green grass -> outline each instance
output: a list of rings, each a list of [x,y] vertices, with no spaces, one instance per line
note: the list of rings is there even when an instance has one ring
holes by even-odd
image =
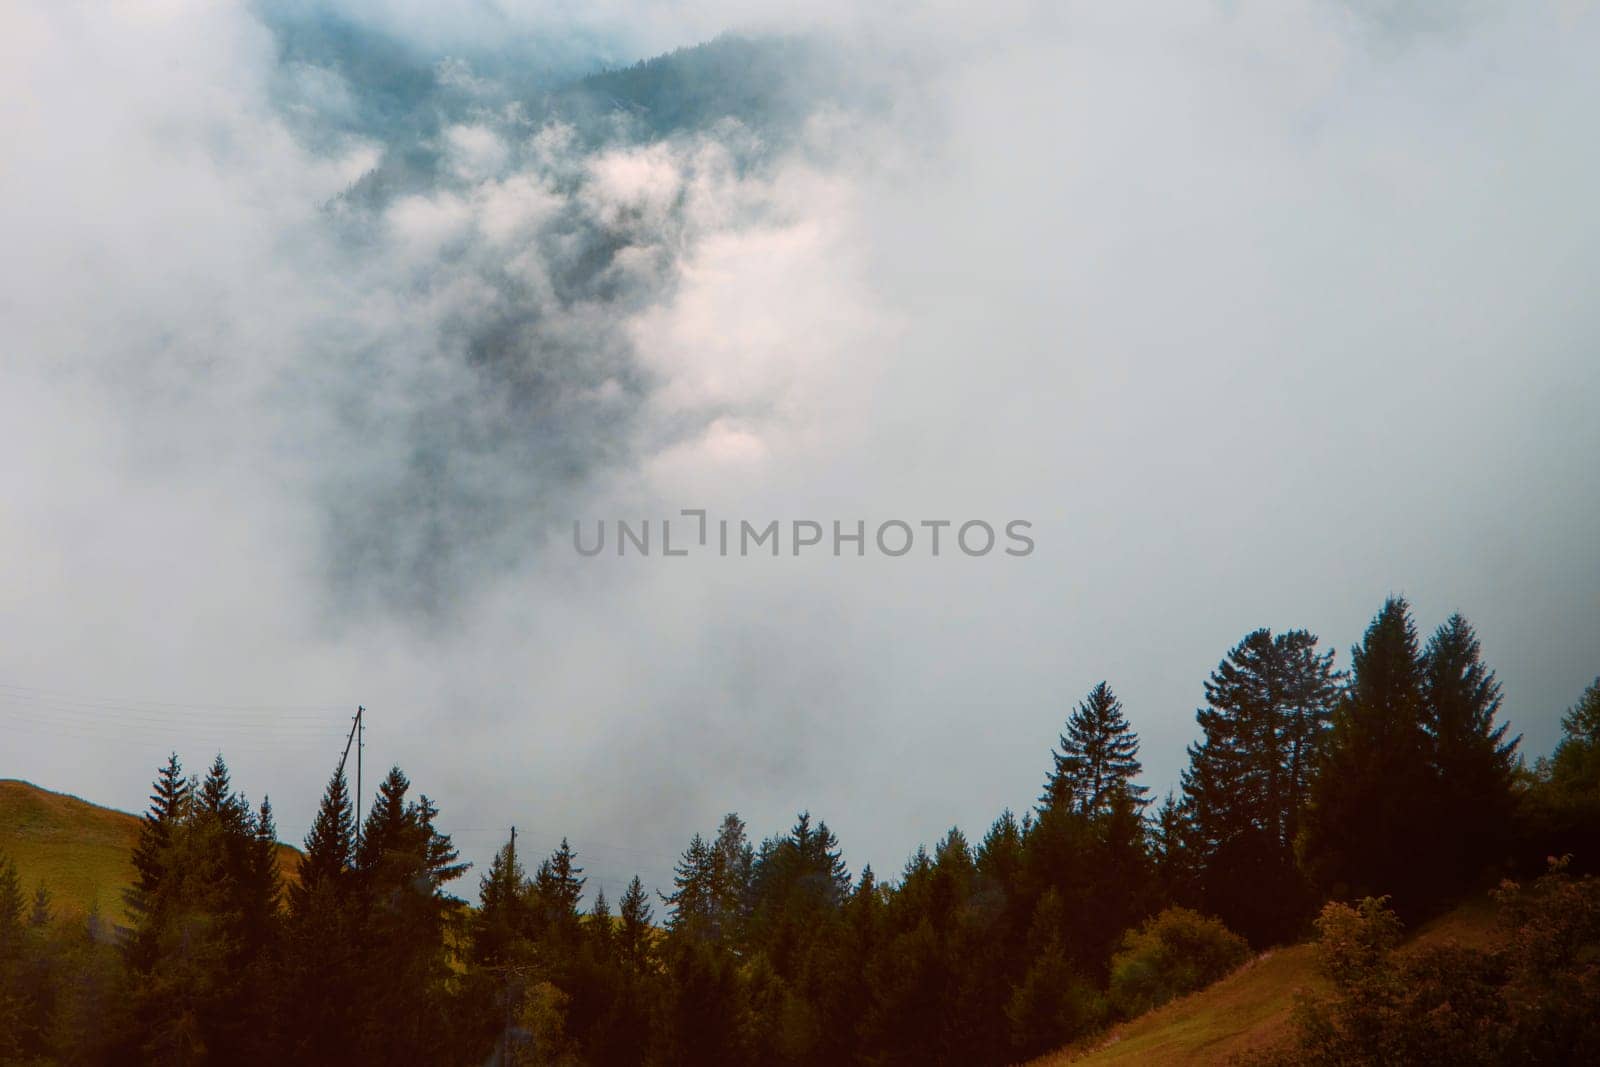
[[[1326,987],[1316,972],[1313,945],[1301,944],[1264,953],[1217,983],[1117,1026],[1107,1032],[1034,1061],[1034,1067],[1100,1067],[1149,1063],[1211,1065],[1227,1064],[1242,1054],[1284,1045],[1294,1037],[1293,1008],[1298,990],[1320,991]],[[1469,903],[1421,927],[1406,944],[1412,948],[1452,941],[1466,946],[1485,947],[1496,938],[1492,908],[1486,900]]]
[[[96,906],[103,917],[118,924],[127,920],[121,891],[133,881],[131,853],[138,836],[140,820],[137,816],[100,806],[66,794],[52,792],[23,781],[0,778],[0,851],[16,864],[25,894],[31,897],[35,887],[42,883],[51,892],[54,913],[59,917],[82,916]],[[289,879],[298,867],[299,852],[286,845],[279,845],[279,863]]]

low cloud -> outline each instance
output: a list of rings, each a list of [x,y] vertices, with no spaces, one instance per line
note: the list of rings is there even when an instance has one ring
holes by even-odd
[[[839,832],[849,859],[892,871],[917,842],[1031,802],[1067,706],[1104,676],[1125,700],[1158,791],[1175,781],[1205,672],[1251,627],[1309,626],[1342,653],[1387,592],[1407,592],[1430,624],[1458,608],[1474,619],[1531,751],[1550,748],[1558,714],[1593,676],[1600,578],[1589,542],[1600,498],[1595,361],[1599,150],[1580,136],[1599,93],[1596,14],[1582,7],[1488,5],[1422,18],[1329,3],[909,11],[899,16],[675,5],[463,15],[403,4],[25,4],[6,13],[0,119],[14,148],[0,183],[0,214],[16,249],[3,270],[0,551],[13,562],[0,623],[0,682],[58,693],[0,701],[25,729],[17,773],[129,808],[169,746],[199,765],[222,743],[247,789],[273,792],[286,836],[298,836],[341,745],[345,711],[232,710],[199,720],[178,705],[369,705],[373,762],[401,762],[482,862],[512,822],[541,847],[568,833],[607,892],[637,869],[660,884],[687,835],[737,807],[764,833],[810,806]],[[583,559],[569,545],[573,518],[655,518],[688,507],[754,520],[1031,519],[1039,549],[1028,558]],[[703,83],[582,75],[734,27],[765,34],[702,54]],[[59,694],[110,696],[104,722]]]

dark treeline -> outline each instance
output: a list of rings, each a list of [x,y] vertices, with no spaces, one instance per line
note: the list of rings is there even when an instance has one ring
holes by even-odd
[[[476,908],[447,892],[465,871],[432,803],[393,769],[359,829],[343,774],[330,779],[295,875],[280,872],[270,804],[253,807],[235,790],[220,756],[202,779],[187,779],[175,755],[159,773],[135,854],[129,928],[53,920],[47,893],[27,901],[13,869],[0,862],[0,1059],[9,1062],[333,1062],[625,1064],[1008,1064],[1048,1050],[1221,976],[1256,948],[1308,936],[1324,902],[1383,895],[1411,922],[1565,851],[1592,865],[1600,816],[1600,680],[1568,715],[1558,751],[1528,769],[1500,717],[1501,693],[1468,622],[1457,615],[1422,642],[1403,600],[1391,599],[1371,622],[1344,675],[1311,633],[1254,631],[1230,650],[1209,677],[1181,789],[1154,803],[1139,784],[1139,740],[1111,686],[1099,683],[1070,714],[1035,809],[1002,813],[976,843],[955,828],[890,879],[849,871],[829,825],[803,812],[787,832],[755,841],[735,814],[684,849],[669,893],[650,895],[636,877],[617,902],[596,893],[585,910],[584,871],[566,841],[549,857],[523,857],[514,832],[480,877]]]

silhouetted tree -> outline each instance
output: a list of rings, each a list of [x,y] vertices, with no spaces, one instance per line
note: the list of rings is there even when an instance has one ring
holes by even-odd
[[[1062,807],[1092,815],[1108,811],[1114,794],[1125,790],[1131,798],[1141,803],[1146,789],[1132,783],[1142,768],[1138,760],[1138,739],[1124,716],[1121,704],[1104,680],[1094,687],[1069,717],[1057,752],[1053,752],[1054,766],[1039,802],[1043,808]]]
[[[1429,873],[1419,869],[1417,843],[1426,829],[1432,778],[1425,722],[1423,667],[1416,632],[1406,600],[1393,596],[1371,622],[1361,643],[1352,650],[1351,680],[1336,710],[1323,767],[1313,786],[1303,851],[1307,868],[1318,884],[1336,898],[1391,894],[1402,913],[1413,913],[1426,904]]]
[[[1514,806],[1512,790],[1519,738],[1507,738],[1508,725],[1496,721],[1502,705],[1501,689],[1493,674],[1482,662],[1479,641],[1467,620],[1457,613],[1438,628],[1423,652],[1423,698],[1433,784],[1429,820],[1431,825],[1420,843],[1432,862],[1439,895],[1466,892],[1487,865],[1506,858]]]
[[[1209,706],[1196,712],[1203,740],[1189,747],[1190,765],[1183,775],[1184,814],[1190,821],[1199,874],[1200,901],[1206,909],[1259,945],[1293,936],[1309,922],[1315,902],[1296,864],[1293,847],[1313,768],[1321,753],[1338,688],[1331,653],[1318,654],[1316,636],[1297,630],[1276,636],[1262,628],[1246,636],[1213,671],[1204,687]]]

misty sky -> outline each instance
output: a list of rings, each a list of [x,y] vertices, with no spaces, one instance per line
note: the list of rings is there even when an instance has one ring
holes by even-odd
[[[568,835],[596,885],[614,897],[635,870],[660,886],[690,835],[737,809],[762,837],[806,807],[836,830],[850,864],[889,873],[955,823],[976,837],[1002,808],[1035,801],[1066,712],[1103,677],[1124,700],[1154,793],[1175,786],[1208,670],[1251,628],[1311,628],[1347,665],[1349,647],[1389,593],[1410,597],[1424,632],[1459,610],[1476,625],[1530,759],[1554,746],[1561,714],[1600,671],[1600,138],[1600,9],[1591,3],[1228,2],[1177,4],[857,4],[284,2],[19,0],[0,13],[0,760],[0,773],[135,811],[169,748],[200,771],[220,746],[251,798],[270,792],[284,839],[301,839],[358,702],[369,707],[368,781],[399,762],[480,870],[511,824],[539,850]],[[571,549],[572,519],[662,518],[684,507],[749,520],[1031,520],[1033,555],[585,559]],[[615,86],[573,91],[579,78],[728,32],[744,42],[705,55],[755,58],[734,86],[697,109],[617,105]]]

